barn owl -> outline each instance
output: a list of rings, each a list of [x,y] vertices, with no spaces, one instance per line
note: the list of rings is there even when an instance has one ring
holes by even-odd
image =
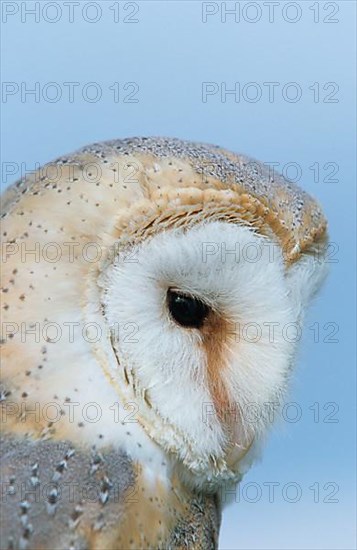
[[[215,146],[164,138],[133,138],[93,144],[49,164],[11,186],[3,196],[2,301],[2,500],[1,549],[132,549],[217,548],[224,491],[238,483],[257,454],[271,422],[268,407],[280,404],[293,367],[298,339],[292,335],[302,321],[304,310],[325,276],[326,222],[319,205],[306,193],[259,162]]]

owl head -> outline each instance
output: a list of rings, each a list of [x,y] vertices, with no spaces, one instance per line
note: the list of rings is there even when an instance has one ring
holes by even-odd
[[[18,333],[9,341],[6,374],[14,396],[25,392],[35,400],[75,398],[82,404],[92,399],[104,409],[114,397],[125,406],[134,406],[137,438],[146,437],[166,454],[186,481],[197,486],[238,479],[257,449],[286,390],[300,337],[304,310],[321,283],[326,271],[323,257],[326,240],[326,222],[317,203],[303,191],[257,162],[213,146],[160,138],[139,138],[95,144],[53,163],[59,175],[55,182],[49,168],[18,185],[18,190],[8,192],[9,235],[29,245],[57,243],[62,253],[56,264],[29,256],[21,265],[12,248],[8,249],[6,267],[27,285],[24,301],[8,298],[13,317],[31,322],[34,309],[40,322],[85,323],[100,326],[100,339],[80,338],[50,343],[46,346],[46,364],[31,377],[24,372],[24,354],[37,364],[44,344],[33,342],[21,347]],[[108,413],[94,426],[78,431],[78,438],[89,441],[102,435],[103,444],[116,444],[135,454],[133,445]],[[64,414],[55,430],[63,438],[67,419]],[[37,282],[28,290],[31,271],[37,275]]]

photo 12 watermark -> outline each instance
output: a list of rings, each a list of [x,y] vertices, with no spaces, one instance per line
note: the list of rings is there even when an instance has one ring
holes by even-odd
[[[205,81],[201,83],[201,100],[203,104],[216,102],[234,104],[246,103],[253,104],[260,102],[270,104],[279,102],[293,104],[303,101],[315,104],[319,103],[328,104],[338,104],[340,101],[340,86],[336,81],[301,83],[294,81],[283,82],[275,81],[266,81],[262,82],[254,81],[243,82],[230,80],[229,82],[225,81]]]
[[[298,24],[302,22],[310,22],[322,24],[336,24],[340,22],[341,14],[341,2],[321,1],[310,2],[306,0],[298,2],[294,1],[225,1],[221,2],[213,1],[205,1],[201,3],[201,21],[206,24],[215,22],[226,24],[242,24],[246,23],[251,24],[272,24],[276,22],[284,22],[291,25]]]
[[[1,1],[1,20],[3,24],[10,23],[14,21],[26,24],[37,23],[35,24],[45,23],[49,24],[62,23],[70,23],[70,24],[82,22],[92,25],[103,21],[107,21],[119,24],[138,24],[140,21],[140,2],[128,1],[117,1],[101,0],[100,2],[90,1],[30,1]]]
[[[141,88],[137,82],[128,81],[114,82],[105,86],[99,82],[91,81],[87,82],[69,81],[58,82],[52,81],[48,82],[2,81],[1,100],[3,104],[16,102],[25,103],[50,103],[55,104],[60,102],[72,104],[78,102],[83,102],[93,104],[100,102],[108,102],[128,104],[134,104],[139,103],[140,99],[139,93]]]

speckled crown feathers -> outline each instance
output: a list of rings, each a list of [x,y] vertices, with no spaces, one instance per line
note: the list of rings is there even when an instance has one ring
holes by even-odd
[[[252,225],[260,232],[275,237],[281,244],[287,263],[293,262],[306,249],[326,233],[326,220],[317,202],[297,186],[279,175],[275,174],[265,165],[248,157],[232,153],[216,146],[166,138],[131,138],[93,144],[44,166],[36,174],[19,181],[8,190],[4,198],[5,212],[25,210],[33,206],[41,217],[56,218],[61,210],[61,226],[73,229],[93,232],[92,237],[100,235],[102,230],[113,233],[114,227],[117,238],[126,233],[131,238],[144,237],[167,227],[183,225],[207,218],[220,219]]]

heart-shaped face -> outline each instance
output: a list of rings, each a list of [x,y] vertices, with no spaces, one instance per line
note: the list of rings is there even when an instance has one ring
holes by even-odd
[[[292,265],[287,276],[281,248],[277,244],[248,227],[234,223],[205,221],[187,229],[172,229],[158,234],[132,246],[127,245],[103,272],[100,278],[103,310],[113,336],[112,343],[118,363],[117,375],[121,386],[125,388],[127,402],[139,402],[139,415],[147,431],[165,450],[176,455],[200,483],[238,476],[240,472],[239,462],[268,426],[272,411],[278,407],[288,379],[296,346],[301,334],[301,310],[308,294],[307,286],[302,289],[299,283],[318,266],[314,259],[298,270]],[[120,337],[115,327],[135,326],[135,338]],[[317,282],[311,277],[310,281],[312,289]]]

